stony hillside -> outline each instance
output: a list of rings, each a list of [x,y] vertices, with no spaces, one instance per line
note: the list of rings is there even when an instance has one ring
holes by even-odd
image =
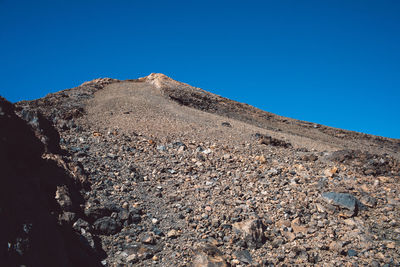
[[[24,264],[28,266],[62,265],[151,266],[344,266],[395,266],[400,264],[400,163],[400,140],[362,134],[282,117],[210,93],[173,80],[161,74],[152,74],[146,77],[132,80],[97,79],[75,88],[48,95],[41,99],[16,103],[14,107],[4,100],[7,112],[0,110],[1,138],[1,167],[6,170],[2,175],[0,212],[7,215],[3,229],[13,226],[13,231],[1,232],[2,258],[9,264]],[[53,247],[41,248],[36,236],[23,229],[40,229],[50,224],[56,240]],[[22,190],[24,195],[39,197],[19,198],[18,184],[33,183]],[[44,252],[56,249],[58,256],[45,258]],[[20,126],[12,128],[7,120],[12,117]],[[39,212],[45,215],[42,223],[33,215]],[[26,134],[32,141],[18,142]],[[23,209],[28,202],[31,208]]]

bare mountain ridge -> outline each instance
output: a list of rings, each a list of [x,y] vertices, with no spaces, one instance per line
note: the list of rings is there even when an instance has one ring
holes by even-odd
[[[141,78],[132,80],[122,81],[107,78],[94,80],[83,84],[76,88],[66,90],[46,96],[45,98],[33,101],[30,105],[37,102],[39,107],[48,103],[55,105],[63,102],[58,99],[66,96],[70,97],[89,98],[94,95],[97,91],[111,84],[120,88],[129,85],[131,97],[135,97],[134,92],[136,85],[143,83],[147,85],[152,85],[154,88],[140,94],[148,100],[160,94],[168,99],[173,101],[180,105],[185,106],[209,113],[246,123],[267,131],[267,133],[278,138],[283,138],[288,140],[298,147],[304,146],[311,149],[315,149],[318,147],[317,151],[330,150],[328,151],[346,149],[367,151],[376,154],[381,154],[386,153],[398,159],[400,158],[400,140],[350,131],[284,117],[265,111],[261,110],[250,105],[233,101],[206,91],[172,79],[163,74],[157,73],[153,73],[148,76]],[[62,112],[64,117],[75,116],[71,113],[79,113],[84,112],[84,107],[78,105],[76,108],[66,107],[70,111]],[[103,95],[107,95],[108,91],[104,90]],[[24,101],[17,104],[24,106]],[[50,112],[47,110],[42,110],[46,113]],[[273,101],[269,99],[265,101]]]
[[[277,132],[283,132],[294,135],[311,138],[315,141],[329,144],[335,147],[345,149],[358,149],[363,146],[369,147],[368,149],[375,149],[381,152],[393,153],[397,154],[400,150],[400,140],[376,136],[329,127],[313,123],[288,118],[258,109],[247,104],[241,103],[210,93],[199,88],[196,88],[184,83],[178,82],[162,74],[152,74],[144,78],[138,79],[138,81],[149,81],[162,90],[163,94],[173,100],[180,104],[241,121],[263,128]],[[280,101],[267,99],[266,101]]]

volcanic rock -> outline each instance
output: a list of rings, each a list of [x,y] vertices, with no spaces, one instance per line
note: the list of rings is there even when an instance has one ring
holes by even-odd
[[[0,216],[0,242],[1,266],[168,266],[244,266],[308,266],[313,265],[336,266],[395,266],[400,264],[399,238],[400,140],[363,134],[283,117],[239,103],[174,80],[162,74],[152,74],[144,78],[122,81],[105,78],[85,83],[78,87],[52,94],[40,99],[12,104],[1,98],[0,105]]]

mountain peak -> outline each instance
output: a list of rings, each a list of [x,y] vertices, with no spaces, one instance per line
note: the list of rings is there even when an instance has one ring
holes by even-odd
[[[172,79],[166,75],[162,73],[151,73],[151,74],[145,77],[145,78],[150,79]]]
[[[141,81],[145,80],[147,81],[156,80],[173,80],[173,79],[162,73],[152,73],[144,77],[139,78],[138,80],[143,80]]]
[[[186,86],[193,87],[189,85],[178,81],[171,78],[164,74],[160,73],[151,73],[150,75],[137,79],[140,81],[145,81],[150,83],[157,87],[158,89],[175,88],[182,86]]]

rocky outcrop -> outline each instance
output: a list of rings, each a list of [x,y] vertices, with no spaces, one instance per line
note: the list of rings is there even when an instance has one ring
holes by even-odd
[[[80,206],[84,201],[80,192],[80,183],[72,178],[65,169],[59,167],[55,161],[42,158],[45,152],[58,152],[56,132],[45,118],[38,116],[39,120],[32,119],[38,114],[24,116],[30,123],[23,120],[14,113],[14,106],[3,98],[0,99],[0,218],[0,266],[100,266],[99,258],[93,250],[83,242],[83,238],[72,231],[71,224],[81,215]],[[35,130],[40,135],[35,134]],[[40,141],[38,137],[42,137]]]

